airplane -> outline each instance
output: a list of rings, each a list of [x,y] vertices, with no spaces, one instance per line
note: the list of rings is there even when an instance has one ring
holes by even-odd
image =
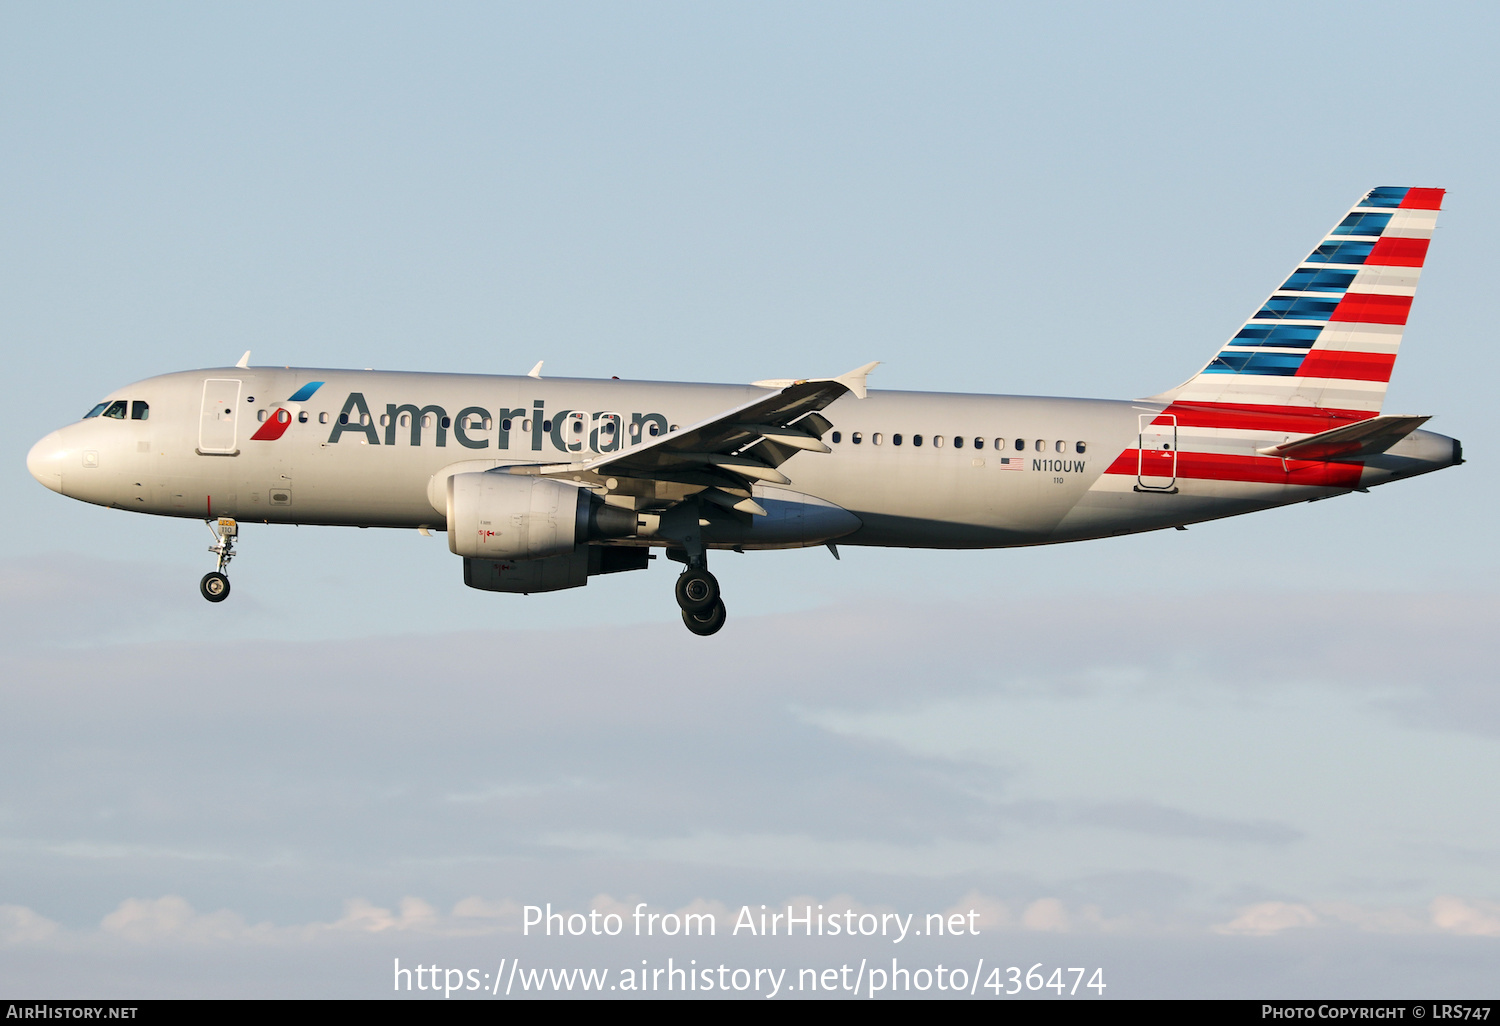
[[[1164,529],[1357,491],[1464,463],[1460,441],[1423,429],[1428,416],[1382,415],[1383,400],[1445,191],[1440,188],[1379,187],[1366,193],[1200,371],[1176,388],[1139,400],[1111,400],[869,390],[870,363],[838,377],[759,381],[746,385],[545,378],[540,363],[524,376],[250,367],[248,351],[234,367],[167,373],[117,390],[30,449],[27,468],[45,487],[81,501],[154,515],[203,519],[213,532],[217,567],[199,582],[206,600],[223,601],[241,522],[444,530],[469,587],[493,592],[538,593],[585,586],[593,576],[646,569],[656,547],[683,566],[674,589],[685,625],[696,635],[714,635],[728,615],[708,552],[846,545],[978,549],[1070,542]]]

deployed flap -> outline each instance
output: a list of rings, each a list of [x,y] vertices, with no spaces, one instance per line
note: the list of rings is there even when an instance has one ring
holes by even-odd
[[[830,452],[820,437],[831,425],[817,413],[848,392],[863,398],[865,376],[876,364],[871,363],[839,378],[774,382],[775,394],[758,397],[693,425],[618,452],[579,462],[510,468],[510,472],[548,476],[589,474],[674,481],[743,490],[750,483],[768,481],[785,485],[789,479],[774,469],[799,451]]]
[[[1369,419],[1275,446],[1257,449],[1260,454],[1283,458],[1307,460],[1354,459],[1376,455],[1386,451],[1430,419],[1428,416],[1405,416],[1387,415]]]

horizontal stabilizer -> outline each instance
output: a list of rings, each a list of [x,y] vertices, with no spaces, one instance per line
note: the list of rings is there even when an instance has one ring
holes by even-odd
[[[1257,449],[1260,454],[1289,459],[1312,460],[1347,460],[1373,456],[1385,452],[1427,421],[1431,417],[1386,415],[1369,419],[1275,446]]]

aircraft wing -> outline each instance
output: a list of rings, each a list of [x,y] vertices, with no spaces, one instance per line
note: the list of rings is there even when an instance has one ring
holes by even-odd
[[[750,487],[759,482],[786,485],[792,482],[776,468],[801,451],[825,453],[832,451],[820,438],[833,425],[818,412],[849,392],[864,399],[866,379],[878,360],[836,378],[763,381],[755,384],[775,390],[689,426],[619,451],[575,462],[506,468],[509,473],[596,480],[623,478],[679,485],[718,504],[745,512],[764,514],[764,510],[750,498]]]
[[[1257,449],[1261,454],[1290,459],[1315,460],[1352,460],[1383,453],[1425,423],[1431,417],[1386,415],[1368,419],[1275,446]]]

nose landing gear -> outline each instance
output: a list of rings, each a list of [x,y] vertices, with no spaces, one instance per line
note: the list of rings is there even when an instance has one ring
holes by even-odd
[[[219,602],[227,598],[230,590],[230,584],[226,575],[219,572],[211,572],[203,576],[200,582],[200,591],[204,598],[211,602]]]
[[[214,533],[215,544],[208,549],[218,557],[217,570],[207,574],[200,580],[200,592],[207,601],[218,603],[228,597],[230,590],[230,584],[225,572],[234,555],[234,545],[237,534],[237,523],[233,518],[220,517],[215,525],[213,521],[208,522],[210,529]]]

